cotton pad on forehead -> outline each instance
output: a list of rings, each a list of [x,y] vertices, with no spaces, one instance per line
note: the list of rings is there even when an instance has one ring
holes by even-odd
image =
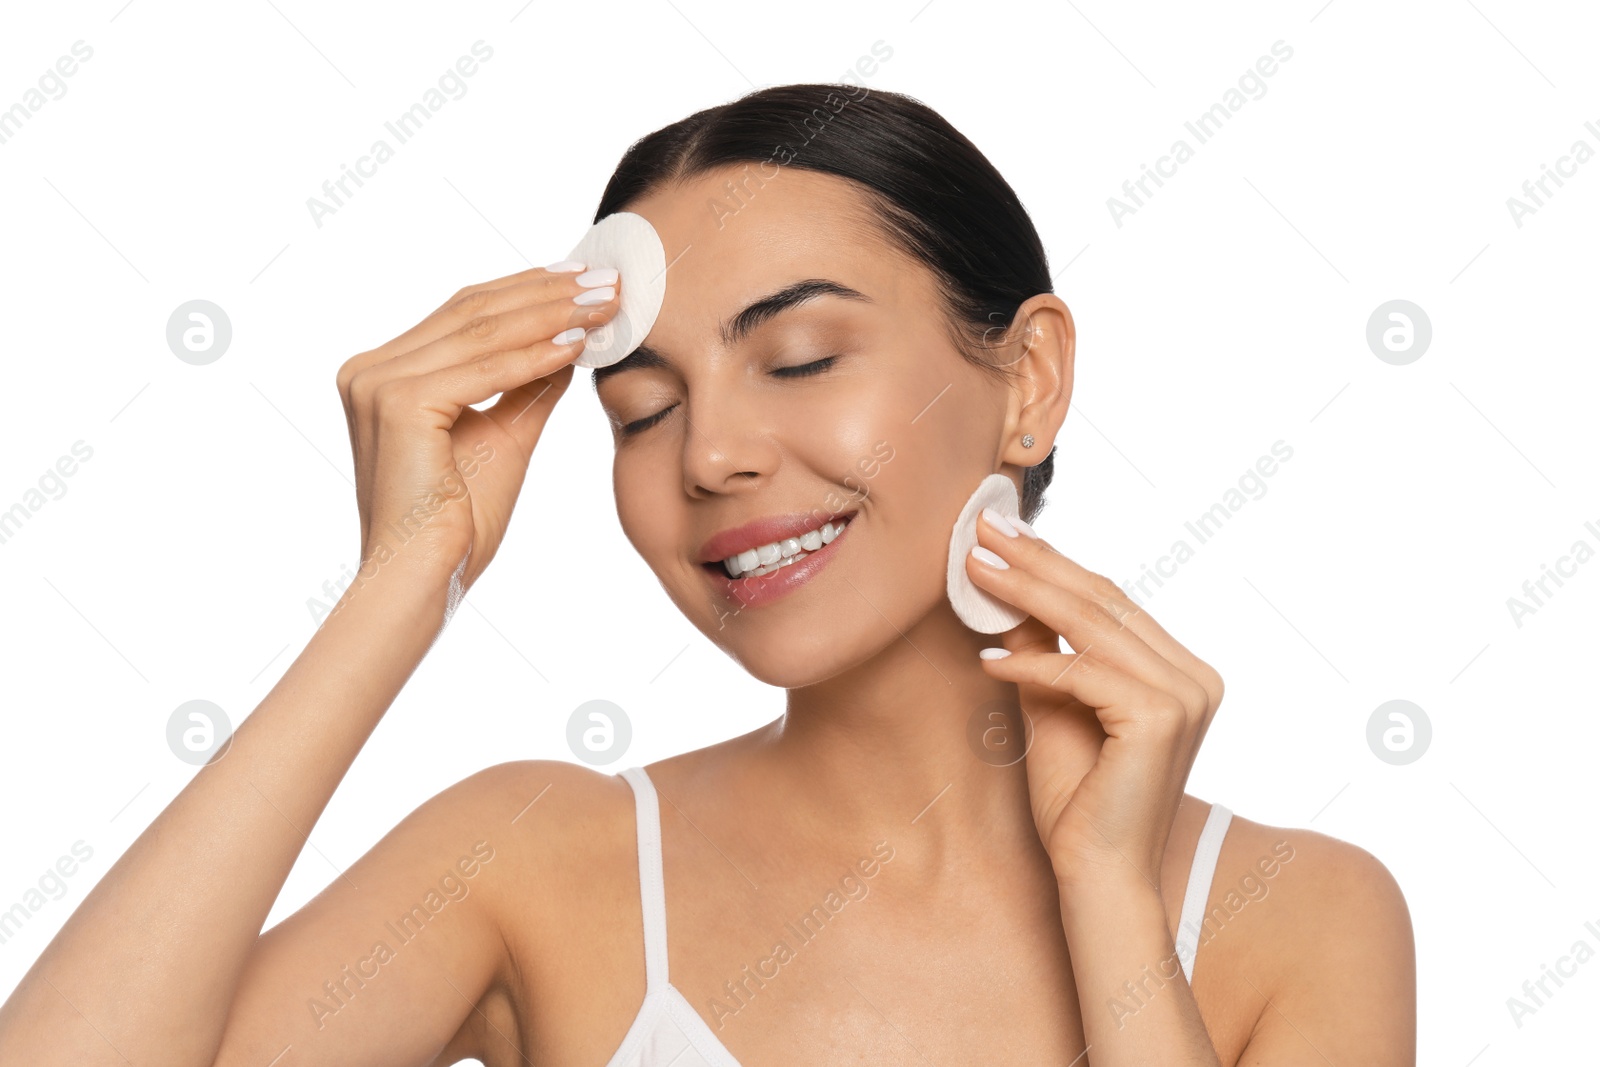
[[[981,633],[994,634],[1012,629],[1028,618],[1026,613],[978,587],[967,574],[966,561],[973,547],[978,544],[977,527],[980,511],[989,506],[1008,518],[1019,517],[1019,499],[1015,484],[1006,474],[994,473],[982,480],[963,509],[952,531],[947,573],[947,595],[960,620],[971,629]]]
[[[662,243],[656,230],[645,218],[633,212],[616,212],[596,222],[565,258],[585,264],[588,269],[613,268],[619,272],[620,308],[609,322],[589,330],[584,349],[574,361],[575,365],[594,369],[615,364],[637,349],[653,326],[663,303],[666,281],[666,260]]]

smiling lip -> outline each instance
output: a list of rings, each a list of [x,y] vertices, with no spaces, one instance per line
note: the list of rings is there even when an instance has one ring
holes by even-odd
[[[703,545],[698,558],[700,563],[716,563],[742,552],[770,543],[799,537],[809,531],[821,527],[824,523],[853,516],[855,511],[846,511],[824,515],[819,520],[817,510],[770,516],[717,533]]]
[[[833,540],[789,565],[761,576],[730,577],[719,561],[702,561],[701,568],[720,593],[739,603],[741,610],[765,604],[787,595],[806,582],[827,566],[854,526],[855,512],[846,512],[838,516],[847,520]],[[761,526],[759,522],[718,536],[738,535],[748,537],[745,532]],[[767,540],[753,541],[748,547],[766,543],[772,539],[763,529],[759,535]],[[808,527],[791,527],[787,536],[794,536]],[[708,544],[707,551],[720,551],[715,538]],[[816,521],[806,515],[803,521],[810,523]]]

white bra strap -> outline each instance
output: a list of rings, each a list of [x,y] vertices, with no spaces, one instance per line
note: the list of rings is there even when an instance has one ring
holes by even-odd
[[[652,782],[641,765],[620,772],[634,790],[636,805],[636,824],[646,969],[646,994],[668,984],[666,915],[658,798]]]
[[[1205,917],[1205,907],[1224,838],[1232,818],[1232,811],[1219,803],[1213,803],[1206,821],[1199,836],[1184,896],[1175,946],[1187,980],[1192,980],[1194,962]]]

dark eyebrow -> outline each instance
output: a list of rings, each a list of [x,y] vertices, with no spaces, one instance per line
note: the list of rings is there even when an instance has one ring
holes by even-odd
[[[828,279],[812,278],[797,281],[751,303],[719,327],[719,337],[724,345],[735,345],[765,322],[785,311],[821,296],[834,296],[855,301],[872,302],[870,297],[855,289]],[[597,393],[601,381],[625,370],[670,367],[672,363],[659,352],[642,343],[629,356],[610,366],[594,368],[592,383]]]

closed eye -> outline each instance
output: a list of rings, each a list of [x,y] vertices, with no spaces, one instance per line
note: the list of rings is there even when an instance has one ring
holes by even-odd
[[[839,357],[831,356],[806,364],[775,369],[772,373],[781,377],[801,377],[817,374],[829,368]]]
[[[659,422],[677,405],[675,404],[653,415],[623,425],[620,431],[623,436],[631,436],[647,429]]]
[[[815,375],[826,371],[838,360],[839,356],[831,356],[810,363],[790,367],[776,368],[772,373],[776,376],[787,378],[795,378]],[[623,425],[620,430],[622,436],[629,437],[642,432],[657,424],[678,405],[674,404],[650,416]]]

